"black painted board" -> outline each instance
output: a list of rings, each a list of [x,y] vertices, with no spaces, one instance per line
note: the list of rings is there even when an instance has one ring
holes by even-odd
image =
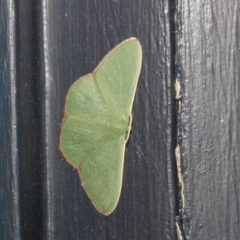
[[[239,161],[240,149],[239,145],[240,135],[240,112],[239,97],[240,86],[239,82],[240,56],[239,48],[240,41],[239,34],[240,24],[239,10],[240,4],[239,0],[227,1],[223,0],[217,1],[195,1],[189,0],[185,1],[179,0],[176,21],[178,28],[177,35],[177,51],[176,62],[179,69],[178,76],[182,86],[182,108],[181,119],[182,141],[182,158],[185,202],[184,221],[184,226],[187,239],[225,239],[232,240],[239,239],[240,231],[239,207],[240,195],[240,166]]]
[[[169,3],[164,1],[80,1],[76,0],[64,1],[45,1],[34,3],[25,0],[18,3],[17,10],[21,20],[18,24],[19,58],[18,109],[19,119],[18,131],[19,135],[19,147],[21,211],[21,233],[23,239],[133,239],[176,239],[175,223],[177,187],[175,162],[174,158],[175,136],[175,107],[173,97],[173,91],[172,46]],[[83,189],[77,171],[67,163],[59,150],[59,138],[66,94],[72,83],[81,76],[93,71],[105,54],[123,40],[133,36],[137,37],[141,42],[143,49],[143,65],[133,109],[133,120],[132,133],[126,151],[122,194],[118,205],[113,214],[107,217],[103,216],[95,210]]]
[[[43,175],[44,185],[44,239],[162,239],[175,239],[175,194],[174,181],[173,134],[172,130],[173,114],[173,104],[171,70],[171,48],[168,4],[161,1],[144,2],[134,1],[73,1],[60,2],[52,0],[43,9],[43,14],[44,62],[44,79],[43,120],[45,128],[43,133],[44,169]],[[64,101],[69,87],[79,77],[90,72],[94,69],[105,54],[121,41],[132,36],[138,37],[143,47],[143,66],[133,110],[133,128],[126,152],[122,194],[118,205],[114,213],[108,217],[103,216],[97,212],[91,204],[82,187],[76,170],[67,163],[58,149],[60,128],[63,112]]]
[[[20,223],[19,198],[18,158],[17,135],[17,116],[16,93],[17,89],[16,82],[16,63],[15,59],[16,55],[15,32],[15,26],[14,7],[12,1],[0,1],[0,239],[20,239]]]

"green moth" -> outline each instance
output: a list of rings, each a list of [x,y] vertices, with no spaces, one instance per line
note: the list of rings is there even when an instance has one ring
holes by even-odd
[[[131,112],[142,63],[142,49],[139,41],[135,38],[129,38],[118,45],[106,55],[93,72],[78,79],[70,88],[66,98],[65,111],[61,129],[60,144],[60,149],[68,162],[78,169],[82,184],[86,192],[93,204],[99,212],[105,215],[111,214],[116,207],[119,200],[122,186],[124,156],[126,144],[128,140],[131,129],[132,116]]]

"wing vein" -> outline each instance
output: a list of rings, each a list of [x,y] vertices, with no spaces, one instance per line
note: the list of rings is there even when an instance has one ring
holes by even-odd
[[[119,115],[116,110],[115,108],[115,104],[114,107],[114,112],[111,106],[109,104],[109,100],[108,102],[104,95],[99,85],[95,75],[93,75],[94,80],[100,92],[103,99],[107,105],[110,111],[114,114],[117,119],[119,119]]]

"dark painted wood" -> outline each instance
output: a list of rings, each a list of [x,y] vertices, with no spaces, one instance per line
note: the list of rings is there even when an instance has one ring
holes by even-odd
[[[19,2],[0,1],[1,7],[1,51],[1,84],[0,126],[2,133],[0,138],[1,188],[1,220],[5,223],[0,225],[0,239],[64,239],[122,239],[126,240],[135,239],[176,239],[175,218],[177,211],[176,207],[177,183],[174,154],[176,125],[175,106],[173,98],[173,31],[170,22],[172,11],[168,2],[155,0],[141,2],[136,0],[88,1],[71,0],[67,1],[37,1],[24,0]],[[126,152],[123,187],[120,201],[114,213],[107,218],[99,214],[91,204],[82,187],[76,170],[66,162],[59,150],[59,137],[65,99],[69,87],[77,78],[92,71],[106,53],[123,40],[133,36],[139,39],[143,48],[143,66],[133,110],[133,129]]]
[[[15,33],[16,35],[15,26],[15,10],[13,1],[0,1],[0,78],[0,238],[5,240],[10,239],[20,239],[20,229],[19,188],[19,162],[17,140],[17,103],[16,105],[17,98],[16,94],[17,90],[16,73],[17,75],[16,67],[16,50]]]
[[[182,128],[182,159],[185,190],[184,192],[185,198],[184,227],[188,239],[229,239],[233,240],[239,239],[240,233],[239,205],[240,197],[240,166],[239,162],[240,150],[239,144],[240,138],[239,124],[240,120],[240,86],[239,81],[240,59],[239,16],[240,4],[239,0],[227,1],[223,0],[217,1],[204,1],[179,0],[178,5],[177,30],[177,53],[176,62],[180,72],[179,76],[182,86],[182,112],[181,116]]]
[[[168,4],[161,1],[146,1],[142,3],[135,1],[122,1],[65,1],[49,1],[43,8],[43,63],[42,122],[42,145],[44,170],[43,174],[44,182],[43,188],[44,198],[44,238],[53,239],[158,239],[164,236],[164,239],[176,239],[174,218],[176,213],[175,204],[175,193],[173,171],[174,167],[172,122],[173,118],[173,106],[171,66],[171,50],[169,16]],[[63,108],[66,94],[71,84],[82,75],[92,72],[104,55],[121,41],[132,36],[139,38],[143,48],[143,66],[133,110],[133,129],[127,149],[125,162],[123,186],[121,198],[116,210],[111,216],[105,217],[98,213],[91,204],[82,187],[77,172],[65,160],[58,149],[60,125],[63,115]]]

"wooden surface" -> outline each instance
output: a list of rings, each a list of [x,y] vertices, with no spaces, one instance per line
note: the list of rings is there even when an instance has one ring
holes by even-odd
[[[1,163],[17,164],[14,174],[15,180],[6,172],[4,180],[8,182],[4,188],[14,183],[18,186],[16,199],[12,200],[14,196],[9,196],[5,207],[7,211],[3,215],[4,223],[1,227],[1,239],[94,239],[160,239],[163,235],[165,239],[176,239],[175,221],[176,209],[177,184],[174,155],[174,134],[172,129],[174,117],[172,82],[172,61],[169,4],[163,1],[156,1],[141,3],[137,1],[43,1],[35,5],[30,1],[25,0],[18,3],[10,10],[4,1],[1,1],[6,13],[14,12],[13,20],[6,16],[6,21],[12,21],[16,24],[13,43],[16,45],[13,58],[14,64],[5,71],[13,71],[16,75],[11,86],[9,78],[5,78],[4,84],[10,88],[4,92],[5,101],[9,101],[17,118],[17,146],[13,146],[10,138],[7,142],[11,149],[17,148],[17,159],[8,156],[4,148],[1,154]],[[97,212],[90,202],[83,189],[76,170],[66,162],[59,150],[59,137],[65,99],[69,87],[77,78],[92,71],[106,53],[123,40],[133,36],[137,37],[142,44],[144,60],[133,110],[133,129],[126,152],[122,195],[116,210],[111,216],[106,217]],[[19,209],[11,219],[12,209],[11,201],[15,201]],[[3,119],[11,119],[11,113],[3,112]],[[2,49],[11,48],[8,39]],[[18,216],[20,225],[11,226]],[[10,124],[10,132],[15,133],[15,128]],[[12,90],[16,103],[9,95]],[[8,36],[11,30],[10,26],[5,31]],[[8,171],[7,166],[1,171]],[[1,125],[3,130],[7,126]],[[13,91],[16,86],[17,92]],[[9,230],[10,225],[13,230]]]
[[[180,71],[180,80],[182,84],[182,112],[181,116],[182,128],[182,160],[185,191],[185,207],[184,220],[185,232],[189,239],[199,239],[203,240],[210,239],[239,239],[240,231],[239,207],[240,193],[240,149],[239,145],[240,135],[240,113],[239,96],[240,86],[239,82],[240,56],[239,48],[240,44],[239,32],[240,26],[239,8],[240,4],[239,0],[227,1],[223,0],[217,1],[184,1],[180,0],[178,4],[178,20],[177,60]]]
[[[0,1],[0,14],[1,18],[0,23],[0,239],[20,239],[20,208],[19,185],[19,164],[17,130],[17,115],[16,94],[17,90],[16,81],[16,45],[15,38],[16,34],[15,27],[15,9],[12,1],[5,1],[7,2]]]
[[[177,240],[175,220],[177,215],[183,238],[194,240],[218,239],[235,240],[240,235],[239,188],[240,173],[239,154],[239,89],[240,42],[239,37],[239,1],[182,0],[176,1],[130,1],[126,0],[98,1],[81,1],[77,0],[63,1],[51,1],[43,0],[36,3],[29,0],[15,1],[0,0],[0,168],[0,239],[28,240],[37,239],[59,240],[72,239],[90,239],[143,240],[149,239]],[[92,72],[104,55],[121,41],[132,36],[139,38],[143,48],[143,65],[133,109],[133,129],[126,152],[122,193],[120,201],[114,213],[107,218],[99,214],[91,204],[82,187],[77,171],[67,163],[58,148],[61,122],[66,94],[71,84],[82,75]],[[180,81],[181,89],[181,99],[174,101],[174,84],[176,79]],[[178,142],[180,147],[181,174],[177,170],[177,166],[174,150]],[[178,184],[178,178],[182,174],[183,184]],[[181,102],[181,113],[178,107]]]

